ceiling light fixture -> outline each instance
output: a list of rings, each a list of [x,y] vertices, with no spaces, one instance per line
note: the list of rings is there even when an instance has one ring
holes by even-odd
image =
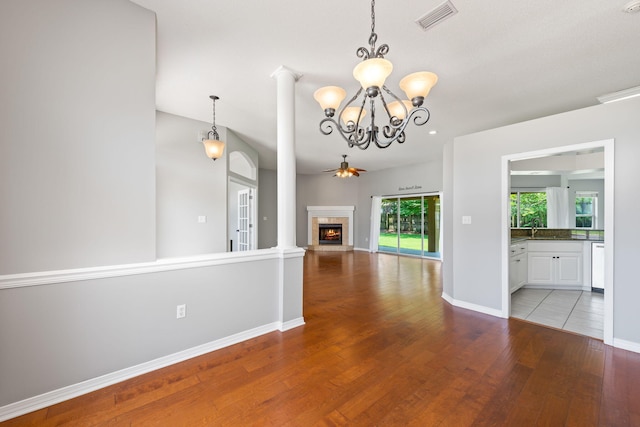
[[[336,169],[329,169],[322,172],[335,172],[334,176],[342,178],[348,178],[354,176],[358,177],[360,174],[360,172],[366,172],[366,170],[358,168],[349,167],[349,165],[346,161],[347,154],[342,154],[343,160],[341,163],[340,168]]]
[[[219,99],[219,97],[211,94],[210,98],[213,102],[213,115],[212,126],[211,131],[208,132],[206,139],[202,139],[205,149],[206,155],[214,161],[222,156],[225,146],[224,142],[220,140],[215,123],[215,101]]]
[[[640,96],[640,86],[630,88],[596,97],[601,104],[608,103],[619,101],[635,97]]]
[[[325,135],[330,135],[335,127],[351,148],[355,146],[361,149],[367,149],[372,141],[378,148],[386,148],[395,141],[402,144],[405,140],[405,129],[411,119],[418,126],[424,125],[430,119],[430,112],[421,105],[438,79],[437,75],[431,72],[417,72],[404,77],[400,82],[400,87],[410,100],[402,100],[385,86],[385,80],[391,74],[393,65],[383,57],[389,52],[389,47],[386,43],[376,48],[377,35],[375,31],[375,0],[371,1],[371,34],[369,38],[370,49],[363,47],[357,48],[357,57],[364,59],[354,69],[353,74],[361,86],[356,93],[340,111],[337,120],[333,117],[346,96],[346,90],[336,86],[329,86],[318,89],[314,94],[314,98],[318,101],[326,116],[320,123],[320,131]],[[388,122],[382,126],[381,132],[375,122],[376,117],[375,102],[378,98],[388,118]],[[371,123],[365,128],[359,124],[368,112]],[[350,106],[363,93],[360,106]],[[384,94],[387,94],[394,100],[388,104]],[[369,99],[369,111],[364,109]]]

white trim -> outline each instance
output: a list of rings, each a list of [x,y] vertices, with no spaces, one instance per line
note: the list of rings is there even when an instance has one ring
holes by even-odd
[[[442,298],[446,301],[452,305],[457,307],[474,311],[489,315],[496,317],[504,318],[502,311],[487,307],[454,299],[443,291]]]
[[[355,210],[355,206],[307,206],[307,211],[353,211]]]
[[[543,157],[569,151],[590,149],[603,147],[605,160],[605,196],[607,200],[605,207],[605,282],[604,303],[605,307],[604,314],[604,344],[614,345],[613,331],[614,271],[614,210],[615,203],[614,198],[614,139],[609,139],[571,145],[550,148],[501,156],[501,195],[502,217],[501,221],[502,297],[502,317],[510,317],[510,295],[508,279],[510,234],[510,207],[508,203],[510,190],[509,161]]]
[[[280,329],[284,326],[277,322],[273,322],[204,344],[134,366],[91,379],[85,381],[0,407],[0,422],[26,414],[109,386],[165,367],[257,337]]]
[[[637,353],[640,353],[640,343],[625,340],[619,339],[615,338],[617,339],[613,339],[613,346],[619,348],[629,351]]]
[[[282,332],[301,326],[305,325],[305,322],[303,317],[298,317],[300,318],[293,319],[285,322],[281,322],[281,324],[278,329]]]
[[[27,273],[4,275],[0,276],[0,290],[12,288],[45,285],[59,283],[107,278],[185,269],[237,263],[272,259],[284,256],[278,249],[273,248],[253,251],[209,254],[186,257],[161,259],[152,262],[94,267],[63,270]],[[300,254],[288,251],[286,257],[304,256],[304,251]]]
[[[604,298],[604,323],[603,327],[604,337],[604,344],[615,345],[613,333],[614,333],[613,315],[614,311],[614,249],[615,232],[614,227],[614,211],[615,201],[614,178],[614,149],[615,145],[613,139],[604,142],[605,158],[605,196],[606,200],[605,207],[605,220],[604,224],[605,240],[605,263],[604,267],[605,271]]]

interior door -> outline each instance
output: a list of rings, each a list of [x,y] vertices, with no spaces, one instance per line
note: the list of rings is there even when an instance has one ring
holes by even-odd
[[[237,231],[238,235],[238,251],[246,251],[252,249],[251,245],[252,239],[251,233],[252,231],[251,216],[252,208],[252,189],[243,189],[238,192],[238,227]]]

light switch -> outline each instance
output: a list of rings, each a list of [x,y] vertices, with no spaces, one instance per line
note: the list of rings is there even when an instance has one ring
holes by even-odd
[[[469,225],[467,224],[471,224],[471,216],[462,216],[462,224]]]
[[[202,215],[200,216],[198,216],[198,223],[206,223],[207,221],[207,220],[206,216]]]

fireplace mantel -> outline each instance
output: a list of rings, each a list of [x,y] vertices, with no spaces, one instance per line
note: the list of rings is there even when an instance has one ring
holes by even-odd
[[[313,250],[343,250],[341,251],[353,250],[353,218],[354,206],[307,206],[308,216],[308,249]],[[318,227],[318,223],[331,223],[343,225],[343,245],[318,245],[317,241]]]

